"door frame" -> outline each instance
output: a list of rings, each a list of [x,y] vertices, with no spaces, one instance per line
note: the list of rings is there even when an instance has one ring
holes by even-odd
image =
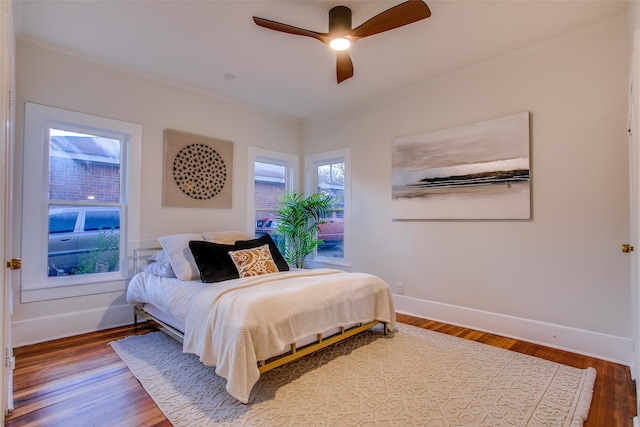
[[[0,343],[3,355],[3,367],[1,375],[2,390],[0,394],[2,401],[2,409],[5,415],[14,408],[13,397],[13,368],[15,363],[11,342],[12,286],[13,270],[7,268],[6,262],[13,256],[12,221],[13,165],[15,113],[15,40],[13,5],[12,0],[0,0],[1,30],[0,37],[0,65],[0,164],[5,172],[0,173],[0,187],[2,191],[0,198],[0,239],[2,243],[0,247],[0,261],[3,265],[2,272],[0,276],[0,305],[2,312],[0,319]]]
[[[629,82],[628,103],[628,121],[629,161],[629,179],[630,239],[629,244],[638,249],[629,253],[630,257],[631,299],[633,357],[631,369],[632,378],[636,381],[636,395],[640,397],[640,383],[638,379],[640,372],[640,322],[640,29],[634,32]],[[634,417],[634,425],[638,426],[638,417]],[[640,402],[635,409],[640,414]]]

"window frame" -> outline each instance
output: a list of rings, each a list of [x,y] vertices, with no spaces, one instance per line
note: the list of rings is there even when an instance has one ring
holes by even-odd
[[[347,270],[351,269],[350,257],[351,243],[351,152],[350,147],[327,152],[309,155],[305,156],[305,190],[306,194],[310,194],[316,191],[318,184],[317,167],[323,165],[333,163],[344,162],[345,166],[344,187],[344,235],[343,258],[326,257],[318,254],[316,249],[307,263],[311,267],[331,266]]]
[[[297,191],[299,179],[299,158],[297,155],[250,146],[248,148],[247,183],[247,233],[251,236],[255,236],[256,220],[255,191],[255,162],[260,162],[278,165],[286,167],[285,178],[285,191]]]
[[[130,260],[133,248],[140,239],[139,221],[140,213],[140,183],[142,126],[135,124],[27,102],[25,106],[25,125],[23,150],[30,155],[23,158],[22,250],[21,303],[73,297],[126,290],[126,279],[132,268]],[[46,273],[47,258],[48,250],[48,217],[49,205],[68,205],[76,206],[121,206],[119,271],[106,273],[58,277],[49,277]],[[49,132],[51,128],[80,132],[121,140],[120,187],[121,194],[119,203],[79,202],[49,200],[48,188],[49,160]]]

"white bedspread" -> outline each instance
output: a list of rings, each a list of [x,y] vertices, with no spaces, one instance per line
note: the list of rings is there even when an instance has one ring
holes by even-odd
[[[143,271],[132,278],[127,289],[127,299],[130,304],[140,307],[146,303],[150,303],[164,312],[169,314],[178,321],[181,326],[185,324],[187,315],[193,300],[199,293],[211,285],[198,281],[185,281],[175,278],[160,277],[149,272]]]
[[[391,328],[395,327],[395,314],[391,293],[387,284],[378,277],[361,273],[346,273],[338,270],[324,269],[295,270],[210,284],[203,284],[199,282],[181,282],[200,284],[188,286],[187,296],[176,296],[175,289],[170,294],[171,304],[165,303],[165,307],[159,306],[157,301],[149,301],[163,310],[176,302],[181,317],[185,312],[185,301],[189,305],[184,319],[185,331],[183,352],[196,354],[204,364],[216,367],[216,373],[227,380],[226,390],[243,404],[248,402],[250,391],[259,378],[257,360],[264,360],[288,350],[290,344],[310,335],[320,333],[331,328],[374,320],[389,323]],[[129,285],[128,298],[130,303],[146,302],[142,296]]]

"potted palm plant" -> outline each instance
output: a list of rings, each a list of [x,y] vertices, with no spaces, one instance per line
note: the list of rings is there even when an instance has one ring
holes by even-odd
[[[334,201],[332,196],[319,193],[314,193],[305,198],[303,194],[299,194],[295,192],[286,192],[281,198],[277,214],[277,220],[276,233],[285,238],[280,240],[281,248],[285,259],[291,266],[301,268],[303,267],[306,256],[314,251],[321,242],[317,237],[318,233],[318,226],[325,223],[324,219],[330,215]]]

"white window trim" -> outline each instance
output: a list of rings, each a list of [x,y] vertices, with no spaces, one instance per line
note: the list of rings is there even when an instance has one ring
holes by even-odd
[[[248,146],[247,186],[247,232],[250,236],[254,236],[255,230],[255,162],[258,161],[269,163],[278,164],[287,167],[288,175],[285,179],[285,188],[289,191],[297,191],[299,179],[299,157],[295,155],[256,147]]]
[[[21,303],[72,297],[125,290],[127,279],[132,271],[132,261],[133,248],[139,246],[140,236],[140,202],[142,126],[135,124],[26,102],[25,115],[24,149],[26,153],[29,145],[27,141],[39,141],[41,149],[29,151],[23,163],[23,193],[22,214],[23,218],[31,212],[37,212],[38,220],[27,222],[23,220],[22,236]],[[111,132],[127,141],[127,149],[121,169],[126,175],[127,188],[121,190],[126,192],[127,208],[121,242],[125,247],[125,260],[121,264],[120,271],[102,275],[67,278],[63,285],[52,285],[46,273],[46,269],[38,266],[46,265],[47,249],[47,223],[48,201],[46,172],[42,166],[48,153],[45,130],[57,124],[74,124],[98,130],[103,134]],[[39,191],[28,192],[26,188],[35,188]]]
[[[305,190],[306,194],[310,194],[314,192],[317,187],[317,166],[335,161],[337,162],[344,161],[345,165],[344,190],[344,259],[339,259],[320,256],[315,252],[305,264],[310,267],[336,267],[347,271],[351,269],[350,257],[351,243],[351,155],[350,148],[345,148],[327,152],[310,155],[305,156]]]

